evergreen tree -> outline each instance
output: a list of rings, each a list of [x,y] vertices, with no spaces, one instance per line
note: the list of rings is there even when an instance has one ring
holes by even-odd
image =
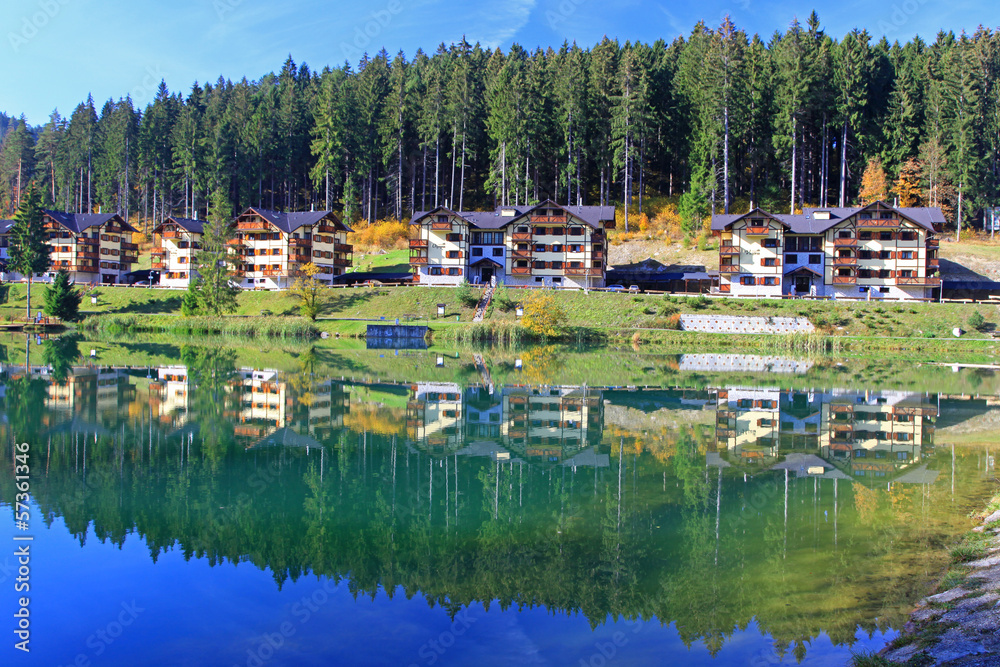
[[[53,280],[51,286],[46,289],[44,296],[45,305],[44,309],[47,315],[58,318],[64,321],[75,321],[79,315],[79,306],[82,299],[82,293],[75,289],[68,273],[64,270],[60,269]]]
[[[47,236],[44,226],[39,194],[32,185],[30,186],[18,209],[9,233],[10,240],[8,266],[9,270],[18,273],[27,278],[27,301],[26,316],[29,320],[31,316],[31,285],[34,274],[49,270],[50,261],[49,257],[51,249],[47,242]]]
[[[229,242],[233,237],[227,202],[224,193],[217,189],[213,192],[210,217],[203,229],[202,248],[196,257],[197,270],[200,277],[198,289],[200,294],[200,304],[208,312],[217,316],[234,311],[237,306],[237,296],[240,291],[239,287],[233,283],[232,257],[229,252]]]
[[[185,317],[192,317],[198,315],[201,309],[200,278],[197,276],[192,276],[189,281],[188,286],[182,299],[181,308],[182,315]]]

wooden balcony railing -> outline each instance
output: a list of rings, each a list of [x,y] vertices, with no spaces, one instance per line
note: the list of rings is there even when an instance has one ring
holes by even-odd
[[[719,292],[722,293],[730,293],[731,291],[731,285],[729,284],[721,284],[719,287]]]
[[[100,244],[100,240],[98,239],[86,237],[76,237],[77,244],[94,245],[96,246]]]
[[[409,248],[424,248],[428,247],[428,240],[424,239],[409,239]]]
[[[856,222],[858,227],[894,228],[899,226],[900,222],[898,219],[862,219],[858,218]]]
[[[530,233],[518,232],[520,233],[512,233],[512,241],[531,241],[532,237]]]
[[[927,267],[936,268],[940,267],[939,266],[939,259],[937,258],[928,258],[926,264]]]
[[[735,245],[729,244],[722,244],[719,251],[721,255],[736,255],[740,254],[740,247]]]
[[[760,236],[767,235],[771,231],[769,226],[747,226],[744,230],[746,235],[753,236]]]
[[[834,265],[843,266],[852,266],[857,264],[859,258],[852,256],[847,257],[836,257],[832,260]]]
[[[52,267],[52,270],[57,270],[61,269],[70,272],[77,272],[94,273],[98,272],[98,268],[96,266],[87,264],[65,264],[67,265],[56,266]]]
[[[411,256],[409,260],[409,264],[422,265],[426,265],[428,262],[428,257],[424,256]]]
[[[151,269],[156,270],[163,270],[166,268],[166,264],[163,262],[152,262],[151,265]]]
[[[564,273],[568,275],[587,276],[585,275],[601,276],[601,268],[579,267],[568,267],[564,269]]]
[[[833,276],[832,280],[832,284],[847,285],[855,285],[857,280],[856,276]]]
[[[90,251],[80,251],[78,250],[75,255],[77,259],[99,259],[99,253]]]
[[[449,220],[448,222],[431,222],[431,230],[452,230],[452,224]]]
[[[165,231],[160,234],[164,238],[181,238],[181,233],[177,231]]]
[[[896,277],[896,285],[913,285],[936,286],[940,285],[940,277]]]
[[[349,244],[339,243],[341,242],[334,242],[334,252],[339,253],[353,253],[354,249],[353,245]]]
[[[312,247],[312,239],[292,238],[288,241],[290,247]]]
[[[834,247],[856,247],[858,243],[857,238],[834,238]]]
[[[520,267],[514,266],[516,267],[512,267],[511,272],[514,275],[531,275],[531,267]]]
[[[253,222],[237,222],[237,230],[248,231],[270,231],[271,227],[270,223],[263,221],[257,221]]]
[[[565,224],[567,220],[566,216],[541,216],[533,215],[529,218],[532,223],[553,224]]]
[[[121,242],[121,249],[124,250],[138,251],[139,247],[137,244],[129,242]]]
[[[333,265],[340,267],[349,267],[352,265],[352,261],[348,259],[338,258],[333,259]]]
[[[939,247],[939,243],[940,243],[939,239],[933,239],[929,238],[926,242],[927,247],[931,248],[932,247],[934,248]]]
[[[155,257],[156,256],[163,256],[166,254],[166,250],[162,248],[153,248],[151,251],[151,255]]]
[[[262,274],[266,277],[286,276],[289,275],[287,269],[263,269]]]
[[[335,233],[338,231],[336,227],[332,225],[326,224],[320,224],[315,231],[319,233]]]
[[[720,273],[738,273],[740,269],[740,265],[732,263],[720,263]]]
[[[532,259],[532,251],[528,250],[513,250],[511,254],[513,259]]]

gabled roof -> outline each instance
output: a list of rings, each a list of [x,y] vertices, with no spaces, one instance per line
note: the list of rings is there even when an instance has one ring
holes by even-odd
[[[204,221],[194,219],[170,216],[162,223],[153,229],[153,233],[160,233],[164,224],[175,224],[179,226],[189,233],[202,234],[203,230]]]
[[[116,213],[102,214],[86,214],[70,213],[48,210],[42,211],[53,220],[73,233],[80,233],[91,227],[99,227],[113,220],[119,223],[125,231],[136,232],[135,228],[130,225]]]
[[[260,208],[250,207],[240,215],[257,214],[285,233],[290,233],[303,226],[314,225],[325,219],[329,219],[336,225],[349,232],[354,231],[341,222],[337,216],[331,211],[287,212],[281,212]]]
[[[557,208],[566,212],[594,228],[601,229],[603,221],[613,221],[615,217],[615,206],[564,206],[547,200],[531,207],[517,206],[501,206],[492,211],[455,211],[442,206],[426,211],[416,211],[410,221],[411,225],[420,224],[422,220],[431,215],[442,214],[457,216],[473,227],[480,229],[499,229],[515,222],[523,222],[523,218],[539,208]],[[515,215],[501,215],[504,210],[513,210]]]
[[[849,218],[876,206],[890,209],[900,217],[928,231],[934,232],[934,225],[944,224],[945,220],[940,208],[934,207],[920,207],[896,208],[884,202],[875,202],[863,207],[847,207],[805,208],[802,214],[771,214],[758,208],[746,214],[714,215],[712,221],[712,230],[724,230],[739,220],[754,215],[764,215],[780,222],[786,226],[791,234],[820,234]],[[829,214],[829,218],[816,216],[819,212]]]
[[[12,220],[0,220],[0,235],[4,235],[10,232],[11,227],[12,228],[16,221]]]

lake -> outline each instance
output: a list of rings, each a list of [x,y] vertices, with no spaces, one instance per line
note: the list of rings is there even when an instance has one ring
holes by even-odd
[[[1000,379],[990,370],[893,361],[541,347],[522,350],[365,350],[354,344],[267,346],[153,337],[134,340],[91,341],[69,336],[56,340],[5,338],[0,346],[0,438],[7,465],[0,498],[8,511],[0,573],[11,614],[20,595],[30,595],[30,655],[4,646],[4,665],[369,665],[542,664],[841,665],[855,652],[883,647],[947,566],[947,544],[972,524],[967,515],[987,497],[994,482]],[[30,530],[15,528],[15,458],[23,441],[30,446]],[[30,593],[15,594],[15,537],[31,536]]]

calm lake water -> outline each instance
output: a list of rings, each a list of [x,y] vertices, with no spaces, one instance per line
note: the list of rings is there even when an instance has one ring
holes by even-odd
[[[5,514],[0,569],[8,614],[16,608],[13,536],[31,534],[31,654],[15,651],[9,630],[2,663],[40,665],[369,665],[540,664],[841,665],[856,651],[882,648],[945,565],[947,542],[970,525],[967,513],[980,505],[992,485],[997,378],[992,372],[916,364],[713,354],[659,355],[629,350],[596,353],[555,348],[495,352],[366,350],[334,347],[252,349],[157,338],[111,342],[20,340],[0,345],[0,438],[6,463],[0,486]],[[14,527],[14,442],[30,442],[31,529],[25,534]]]

